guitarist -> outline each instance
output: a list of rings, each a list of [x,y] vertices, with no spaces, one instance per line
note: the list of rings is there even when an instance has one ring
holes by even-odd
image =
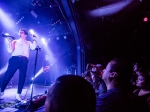
[[[44,58],[42,65],[43,63],[43,67],[44,79],[44,85],[48,85],[49,86],[51,82],[51,78],[50,69],[50,65],[49,56],[47,55],[45,55],[45,60]]]

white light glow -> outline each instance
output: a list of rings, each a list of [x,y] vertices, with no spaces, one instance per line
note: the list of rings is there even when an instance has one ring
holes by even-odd
[[[5,43],[6,47],[9,43],[7,39],[8,38],[5,38],[5,41],[6,45]]]
[[[144,17],[143,21],[146,22],[148,21],[148,17]]]
[[[33,86],[33,84],[30,85],[30,91]]]
[[[31,80],[34,80],[34,77],[32,77]]]
[[[59,37],[56,37],[56,40],[59,40]]]
[[[64,39],[67,39],[67,36],[64,36]]]
[[[47,46],[47,42],[46,42],[45,38],[41,38],[42,43]]]
[[[87,11],[88,14],[92,16],[98,17],[109,16],[107,15],[112,15],[120,11],[132,2],[134,0],[127,0],[125,1],[119,2],[109,5],[95,9],[91,11]]]
[[[3,73],[7,70],[8,64],[8,63],[1,69],[0,70],[0,75],[5,74]]]
[[[40,75],[43,71],[43,68],[41,68],[34,77],[34,79]]]
[[[12,22],[12,17],[10,17],[10,14],[6,13],[0,8],[0,20],[2,21],[0,21],[6,28],[10,28],[14,27],[15,24],[13,20]]]
[[[4,35],[9,35],[9,33],[4,33]]]
[[[32,29],[29,30],[29,31],[32,35],[35,34],[34,30]]]

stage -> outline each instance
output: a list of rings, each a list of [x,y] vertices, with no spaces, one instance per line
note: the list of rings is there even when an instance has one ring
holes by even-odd
[[[23,88],[22,95],[24,99],[22,102],[20,102],[16,101],[15,96],[17,92],[17,87],[7,87],[7,89],[5,91],[3,97],[2,95],[2,100],[0,100],[0,112],[23,112],[25,111],[27,106],[28,106],[28,102],[30,101],[31,95],[31,86],[27,87],[27,86]],[[34,103],[34,107],[38,108],[33,111],[35,112],[44,112],[45,108],[44,110],[44,104],[46,97],[46,93],[49,87],[50,86],[34,85],[33,88],[33,95],[32,99],[35,101],[33,101]],[[30,109],[29,110],[30,112]]]

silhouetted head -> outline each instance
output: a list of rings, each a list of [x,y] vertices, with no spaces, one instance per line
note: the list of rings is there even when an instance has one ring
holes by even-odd
[[[106,68],[103,73],[102,78],[105,82],[106,84],[110,84],[112,82],[120,86],[121,86],[125,83],[128,83],[129,77],[129,69],[126,63],[120,61],[114,60],[110,61],[107,65]]]
[[[133,68],[133,70],[134,72],[141,71],[142,67],[140,63],[134,63]]]
[[[150,90],[150,76],[147,74],[143,74],[139,75],[136,81],[136,85],[137,87],[142,89],[146,89]]]
[[[46,102],[45,104],[46,110],[46,112],[95,112],[96,102],[95,93],[93,88],[90,83],[85,80],[85,79],[79,76],[71,75],[64,75],[57,78],[57,79],[53,86],[49,89]]]

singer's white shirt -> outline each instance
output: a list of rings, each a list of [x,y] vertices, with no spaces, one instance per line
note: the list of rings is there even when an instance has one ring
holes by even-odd
[[[15,46],[14,51],[11,46],[9,46],[7,47],[7,51],[10,53],[12,53],[12,56],[21,56],[19,55],[29,57],[30,49],[33,50],[35,50],[36,46],[37,48],[37,44],[34,40],[33,43],[29,41],[25,41],[27,40],[23,41],[21,38],[17,40],[13,40],[12,43],[15,42]]]

